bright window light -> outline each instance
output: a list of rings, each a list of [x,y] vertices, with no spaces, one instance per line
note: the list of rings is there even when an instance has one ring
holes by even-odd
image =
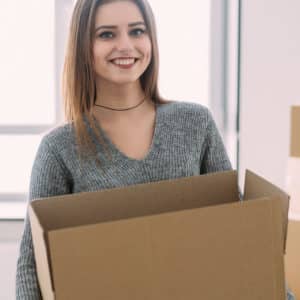
[[[0,125],[30,125],[34,124],[45,125],[53,123],[55,118],[54,83],[54,0],[19,0],[17,1],[0,1],[0,34],[1,38],[0,57],[0,76],[1,96]]]
[[[186,0],[183,5],[182,1],[166,0],[149,0],[151,6],[154,12],[156,18],[158,35],[158,41],[160,53],[160,74],[159,85],[162,96],[168,99],[192,102],[198,102],[207,106],[209,105],[209,59],[210,27],[210,0]]]
[[[39,144],[42,136],[36,135],[0,135],[0,143],[1,147],[0,164],[1,168],[0,177],[0,194],[21,193],[27,193],[29,186],[29,182],[32,164]]]

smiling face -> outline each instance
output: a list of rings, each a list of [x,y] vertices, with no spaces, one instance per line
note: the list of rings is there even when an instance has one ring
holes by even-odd
[[[93,44],[93,52],[94,68],[97,84],[109,83],[118,84],[122,84],[138,82],[141,76],[147,68],[151,59],[151,43],[143,17],[137,6],[132,1],[117,1],[101,5],[97,8],[95,20],[95,32]]]

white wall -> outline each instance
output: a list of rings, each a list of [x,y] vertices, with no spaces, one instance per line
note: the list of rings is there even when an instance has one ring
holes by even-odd
[[[244,0],[242,4],[241,61],[241,116],[240,139],[240,170],[243,175],[245,167],[255,171],[280,186],[284,188],[286,167],[289,150],[290,105],[295,104],[300,105],[300,0]]]

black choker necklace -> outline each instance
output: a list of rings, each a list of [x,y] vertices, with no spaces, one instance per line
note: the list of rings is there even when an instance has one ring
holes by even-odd
[[[129,108],[121,109],[117,109],[101,105],[95,103],[94,105],[97,106],[107,109],[113,110],[116,111],[125,111],[133,109],[141,105],[146,99],[146,98],[147,97],[143,98],[141,102],[134,106]]]

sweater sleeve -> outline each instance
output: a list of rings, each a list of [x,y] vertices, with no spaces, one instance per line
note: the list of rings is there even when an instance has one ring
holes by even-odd
[[[202,150],[200,160],[200,173],[202,174],[206,173],[222,171],[231,170],[232,168],[231,164],[221,137],[211,113],[207,109],[207,119],[206,136]]]
[[[71,181],[63,162],[60,161],[57,154],[51,149],[45,137],[44,137],[39,146],[31,172],[29,194],[29,201],[39,198],[48,197],[56,195],[71,193]],[[40,300],[42,298],[37,277],[35,261],[30,224],[27,211],[25,222],[24,229],[20,245],[19,255],[17,263],[16,280],[16,300]]]

